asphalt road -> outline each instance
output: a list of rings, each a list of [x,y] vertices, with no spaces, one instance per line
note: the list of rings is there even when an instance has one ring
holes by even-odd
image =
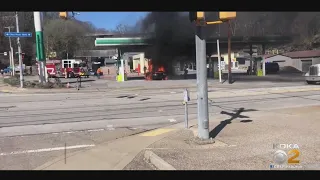
[[[264,87],[281,87],[299,85],[305,85],[304,79],[301,75],[293,74],[273,74],[263,77],[254,76],[240,75],[234,74],[234,83],[229,85],[225,78],[221,84],[218,79],[208,79],[208,88],[225,88],[240,89]],[[145,88],[146,90],[155,89],[179,89],[186,87],[195,89],[197,84],[196,79],[178,80],[155,81],[135,80],[130,80],[123,83],[119,83],[114,80],[102,79],[104,78],[98,79],[95,77],[88,78],[82,78],[82,90],[94,90],[98,89],[102,91],[106,91],[109,89],[134,88]],[[69,82],[71,86],[74,86],[77,80],[76,78],[66,79],[60,78],[61,82],[65,84]],[[33,81],[39,78],[36,76],[26,76],[25,79],[29,81]],[[54,78],[49,80],[54,81]]]
[[[42,164],[50,160],[63,155],[66,148],[68,153],[74,151],[78,151],[87,148],[91,148],[101,143],[147,130],[165,126],[183,121],[184,117],[184,107],[178,97],[182,98],[181,89],[176,90],[172,89],[154,89],[147,92],[143,91],[117,91],[89,93],[43,94],[0,94],[1,101],[0,110],[0,169],[33,169]],[[318,105],[320,102],[320,92],[311,91],[297,93],[273,94],[247,97],[219,98],[211,99],[209,109],[211,115],[218,114],[224,110],[229,110],[241,108],[258,110],[275,109],[285,106],[291,107],[311,105]],[[191,100],[189,107],[189,118],[192,119],[196,118],[197,108],[195,100]]]

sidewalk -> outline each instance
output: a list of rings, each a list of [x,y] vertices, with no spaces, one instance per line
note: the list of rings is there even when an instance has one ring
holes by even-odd
[[[290,108],[273,111],[260,112],[249,112],[245,110],[242,112],[225,112],[224,115],[215,116],[210,118],[210,136],[215,139],[215,143],[202,145],[198,144],[194,134],[197,134],[197,127],[195,126],[189,130],[180,130],[156,142],[144,150],[151,151],[174,168],[178,170],[270,170],[270,165],[275,164],[273,160],[274,152],[273,143],[293,143],[299,145],[301,154],[298,158],[301,162],[298,165],[300,170],[320,170],[320,149],[320,121],[319,114],[320,106],[295,108]],[[131,162],[125,169],[131,170],[135,170],[135,165],[140,161],[144,161],[141,155]]]
[[[65,157],[63,156],[51,161],[46,163],[41,166],[36,168],[35,170],[122,170],[127,164],[131,162],[134,157],[141,151],[153,143],[176,131],[174,126],[179,127],[179,126],[175,125],[170,128],[162,128],[128,137],[122,138],[97,146],[94,148],[76,152],[75,153],[67,154],[66,163],[65,162]]]
[[[181,123],[147,132],[119,139],[97,146],[94,148],[76,152],[77,153],[67,154],[66,163],[63,157],[58,158],[35,169],[38,170],[138,170],[154,169],[146,163],[145,167],[141,165],[144,161],[143,154],[146,150],[151,151],[178,170],[268,170],[273,162],[274,149],[273,148],[273,143],[291,143],[298,144],[300,148],[301,156],[299,157],[301,169],[320,169],[319,159],[320,161],[320,106],[309,106],[311,107],[290,108],[268,111],[254,111],[245,109],[241,109],[236,112],[223,112],[210,118],[210,136],[214,138],[215,143],[204,144],[200,144],[195,136],[197,133],[196,120],[190,121],[190,129],[184,129],[184,123]]]

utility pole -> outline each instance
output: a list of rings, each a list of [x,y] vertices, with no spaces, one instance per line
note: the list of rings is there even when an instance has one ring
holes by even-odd
[[[218,26],[219,30],[217,42],[217,49],[218,61],[219,67],[218,65],[219,77],[219,82],[222,83],[222,79],[221,74],[222,73],[221,70],[222,70],[221,65],[221,59],[220,48],[220,44],[219,40],[220,36],[220,23]]]
[[[9,41],[10,51],[9,56],[10,62],[10,66],[12,69],[13,70],[11,75],[14,76],[15,72],[14,58],[13,54],[13,50],[12,46],[11,37],[9,37]],[[13,26],[9,26],[4,28],[8,29],[8,32],[11,32],[11,28],[15,28]]]
[[[231,23],[229,19],[227,24],[228,26],[228,80],[229,84],[232,84],[232,79],[231,64],[232,66],[231,61]]]
[[[221,59],[220,50],[219,43],[220,45],[219,41],[219,37],[217,40],[217,49],[218,61],[219,67],[218,65],[219,77],[219,82],[222,83],[222,79],[221,74],[222,73],[221,70],[222,69],[221,66]]]
[[[23,88],[23,69],[21,53],[22,53],[21,50],[20,38],[18,36],[17,38],[18,54],[19,59],[20,75],[20,87]],[[19,23],[18,12],[15,13],[16,23],[16,31],[17,33],[21,32],[19,30]]]
[[[39,12],[34,12],[34,20],[36,35],[37,59],[39,63],[39,78],[41,83],[45,82],[45,61],[46,63],[45,54],[43,37],[42,25],[41,18],[41,13]]]
[[[208,92],[207,79],[206,46],[206,42],[202,31],[203,27],[197,24],[196,29],[195,41],[196,45],[196,53],[197,75],[197,93],[198,115],[198,137],[201,139],[209,139],[209,123],[208,102]]]

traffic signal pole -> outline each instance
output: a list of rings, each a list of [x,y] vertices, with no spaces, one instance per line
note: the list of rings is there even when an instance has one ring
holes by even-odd
[[[36,45],[37,59],[39,63],[39,78],[41,83],[45,82],[45,66],[46,62],[45,55],[44,47],[43,34],[42,27],[41,16],[40,12],[34,12],[34,20],[36,36]]]
[[[197,94],[198,116],[198,137],[203,140],[209,139],[209,123],[208,100],[208,94],[207,73],[206,47],[206,43],[203,32],[203,26],[205,25],[220,24],[227,20],[232,19],[236,17],[236,12],[219,12],[219,21],[206,22],[205,17],[205,13],[202,11],[197,11],[195,12],[189,12],[189,18],[191,22],[196,22],[195,45],[196,43],[196,55],[197,77]],[[230,84],[231,70],[231,35],[230,20],[229,22],[228,50],[229,58],[229,82]]]
[[[208,102],[208,95],[207,74],[206,52],[206,42],[202,30],[203,32],[203,27],[197,24],[196,29],[195,41],[196,45],[196,56],[197,78],[197,93],[198,115],[198,137],[201,139],[209,139],[209,123]]]

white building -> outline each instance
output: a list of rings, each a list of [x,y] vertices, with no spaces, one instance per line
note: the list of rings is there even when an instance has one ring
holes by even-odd
[[[290,52],[279,55],[268,55],[264,56],[265,62],[275,62],[279,64],[280,70],[284,70],[288,68],[295,69],[298,71],[302,72],[306,72],[308,71],[310,66],[314,64],[320,64],[320,50],[313,50],[311,51],[300,51]]]

